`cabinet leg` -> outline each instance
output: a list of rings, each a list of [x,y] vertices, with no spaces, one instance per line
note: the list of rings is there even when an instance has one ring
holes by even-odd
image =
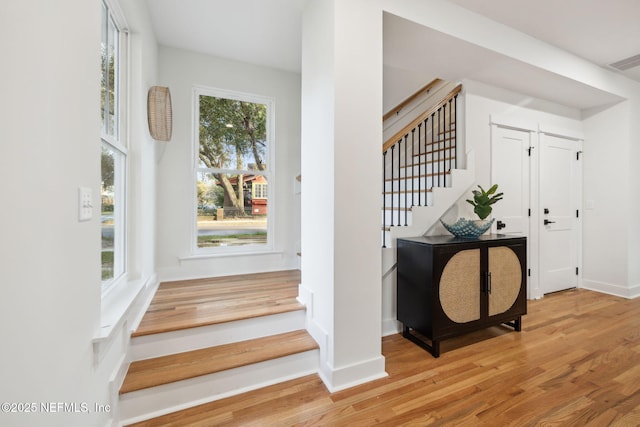
[[[440,354],[440,341],[431,340],[431,345],[427,344],[427,343],[410,332],[410,327],[403,324],[402,333],[403,337],[413,342],[424,349],[430,353],[436,358],[438,358]]]
[[[431,352],[434,357],[437,358],[440,356],[440,341],[432,340],[432,346],[431,344],[432,350]]]
[[[514,330],[520,332],[522,329],[522,320],[521,316],[520,316],[516,318],[514,322],[515,323]]]
[[[403,327],[402,334],[404,338],[408,338],[410,334],[409,330],[410,328],[405,324],[403,324]]]

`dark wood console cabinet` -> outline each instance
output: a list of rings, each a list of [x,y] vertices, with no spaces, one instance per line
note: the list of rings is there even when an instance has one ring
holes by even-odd
[[[521,317],[526,314],[526,237],[493,234],[474,239],[462,239],[451,236],[437,236],[397,239],[397,318],[403,325],[403,336],[427,350],[435,357],[440,356],[440,341],[451,337],[491,326],[503,324],[509,325],[517,331],[521,331]]]

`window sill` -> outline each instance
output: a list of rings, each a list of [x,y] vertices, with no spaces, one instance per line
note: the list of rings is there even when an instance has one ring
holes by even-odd
[[[112,343],[117,330],[122,329],[128,314],[134,302],[145,287],[146,284],[144,280],[127,281],[114,289],[110,289],[103,298],[101,304],[100,328],[94,335],[93,339],[94,365],[98,365],[103,359]]]
[[[281,251],[269,250],[265,250],[263,251],[237,252],[201,253],[185,256],[179,257],[180,262],[214,258],[233,257],[251,256],[270,255],[281,255],[285,252]]]

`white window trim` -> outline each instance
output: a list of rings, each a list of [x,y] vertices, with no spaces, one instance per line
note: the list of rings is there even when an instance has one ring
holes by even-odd
[[[197,194],[196,185],[198,172],[202,170],[199,166],[199,97],[202,95],[263,104],[267,106],[266,134],[267,138],[267,171],[260,171],[260,175],[265,176],[270,187],[275,189],[275,172],[276,168],[275,155],[275,99],[270,97],[198,85],[194,85],[192,92],[192,157],[191,213],[190,226],[191,231],[190,246],[190,254],[180,259],[191,259],[221,256],[263,254],[275,253],[276,243],[274,221],[277,203],[274,190],[269,196],[269,211],[267,221],[267,245],[250,245],[204,248],[198,248],[197,217]],[[237,173],[237,170],[218,170],[224,173]]]
[[[100,146],[105,143],[120,155],[124,156],[124,161],[119,175],[117,192],[121,195],[119,203],[122,207],[114,220],[121,224],[118,234],[122,243],[120,249],[121,253],[118,257],[122,267],[122,273],[109,280],[101,281],[101,295],[102,301],[116,289],[126,285],[128,280],[128,239],[127,232],[128,210],[127,205],[128,191],[128,167],[129,163],[127,146],[129,139],[129,122],[128,118],[130,102],[130,40],[127,23],[118,0],[101,0],[106,6],[110,17],[113,21],[119,33],[117,52],[118,52],[118,74],[117,78],[118,88],[118,95],[116,109],[118,114],[117,139],[105,132],[102,127]]]
[[[159,283],[155,274],[145,282],[141,280],[129,281],[127,272],[129,251],[128,242],[128,180],[130,163],[127,149],[130,139],[129,119],[131,92],[130,86],[131,78],[131,40],[126,21],[118,0],[102,0],[101,3],[105,4],[120,33],[118,50],[120,65],[118,81],[119,85],[118,109],[119,115],[118,139],[102,131],[100,145],[107,143],[111,149],[125,156],[121,172],[120,187],[122,208],[120,217],[116,218],[122,224],[120,233],[122,239],[121,256],[123,272],[119,276],[107,281],[101,281],[100,327],[93,335],[93,346],[94,366],[98,367],[106,358],[121,331],[127,338],[142,318],[136,309],[142,299],[149,300],[156,290]],[[116,365],[120,367],[115,375],[116,381],[121,381],[126,371],[126,355],[122,355]]]

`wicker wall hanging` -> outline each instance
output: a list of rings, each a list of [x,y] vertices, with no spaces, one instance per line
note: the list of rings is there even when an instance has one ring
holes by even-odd
[[[170,141],[172,133],[172,109],[170,92],[168,87],[154,86],[149,89],[148,96],[148,123],[151,136],[158,141]]]

